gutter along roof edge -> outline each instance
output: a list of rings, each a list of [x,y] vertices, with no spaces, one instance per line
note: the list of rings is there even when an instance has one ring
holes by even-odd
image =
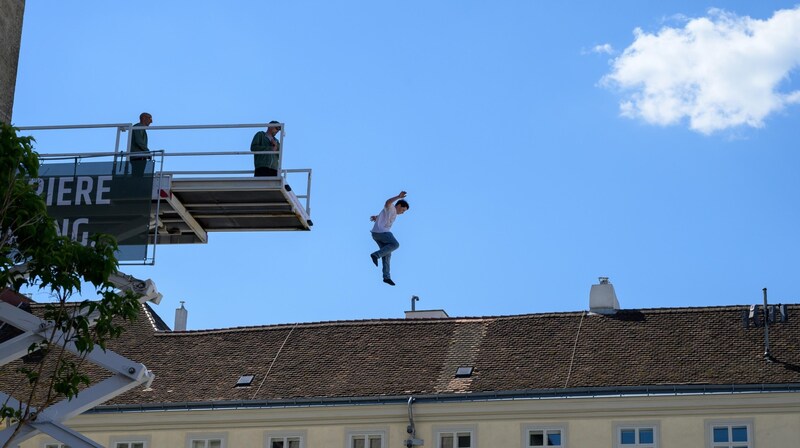
[[[784,384],[702,385],[687,384],[619,387],[600,387],[507,391],[452,394],[412,394],[392,396],[358,397],[328,397],[264,400],[243,400],[109,405],[98,406],[86,412],[86,414],[166,411],[217,410],[275,408],[325,406],[345,406],[407,403],[408,397],[412,395],[417,403],[430,403],[538,399],[596,398],[603,397],[660,396],[724,394],[800,392],[800,383],[788,383]]]

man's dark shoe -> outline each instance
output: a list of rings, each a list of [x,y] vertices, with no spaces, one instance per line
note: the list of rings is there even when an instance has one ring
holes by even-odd
[[[378,257],[376,255],[372,254],[370,254],[370,257],[373,263],[377,268],[378,265]]]
[[[395,286],[395,283],[389,278],[385,278],[384,277],[383,282],[388,284],[392,286]]]

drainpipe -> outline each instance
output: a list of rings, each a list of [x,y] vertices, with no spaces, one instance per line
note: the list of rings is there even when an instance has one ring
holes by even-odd
[[[410,396],[408,400],[408,410],[409,424],[407,428],[407,432],[411,437],[403,442],[407,448],[411,448],[413,446],[420,446],[424,445],[424,440],[416,438],[416,432],[413,418],[412,405],[414,401],[414,397]],[[412,303],[413,306],[413,300]]]

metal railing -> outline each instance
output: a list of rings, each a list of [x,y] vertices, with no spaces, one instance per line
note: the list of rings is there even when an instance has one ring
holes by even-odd
[[[285,124],[281,123],[218,124],[202,125],[144,126],[138,126],[128,123],[38,126],[18,126],[19,131],[50,131],[115,129],[114,151],[101,152],[53,152],[59,148],[46,148],[46,152],[38,153],[42,161],[73,159],[77,163],[84,159],[112,158],[115,162],[128,160],[131,156],[130,149],[133,130],[162,131],[189,130],[254,129],[264,130],[270,127],[279,127],[279,145],[277,151],[263,151],[257,152],[238,150],[224,150],[196,151],[181,149],[170,150],[162,149],[135,153],[137,157],[149,156],[161,157],[161,170],[155,175],[170,175],[174,179],[214,179],[222,177],[229,178],[282,179],[287,185],[290,177],[294,178],[305,173],[305,192],[293,191],[294,195],[303,203],[306,213],[310,215],[312,169],[283,169]],[[262,155],[274,154],[278,156],[278,176],[253,178],[253,170],[230,169],[197,169],[197,165],[203,168],[210,163],[215,163],[222,158],[253,158],[255,154]],[[243,140],[236,146],[249,148],[250,140]],[[184,161],[189,159],[196,163],[194,169]]]

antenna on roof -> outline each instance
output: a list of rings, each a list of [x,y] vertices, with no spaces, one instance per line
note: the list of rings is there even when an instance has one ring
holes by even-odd
[[[769,344],[769,310],[767,300],[767,288],[763,288],[764,308],[764,317],[765,339],[765,346],[764,359],[768,362],[774,362],[774,359],[770,353]]]

